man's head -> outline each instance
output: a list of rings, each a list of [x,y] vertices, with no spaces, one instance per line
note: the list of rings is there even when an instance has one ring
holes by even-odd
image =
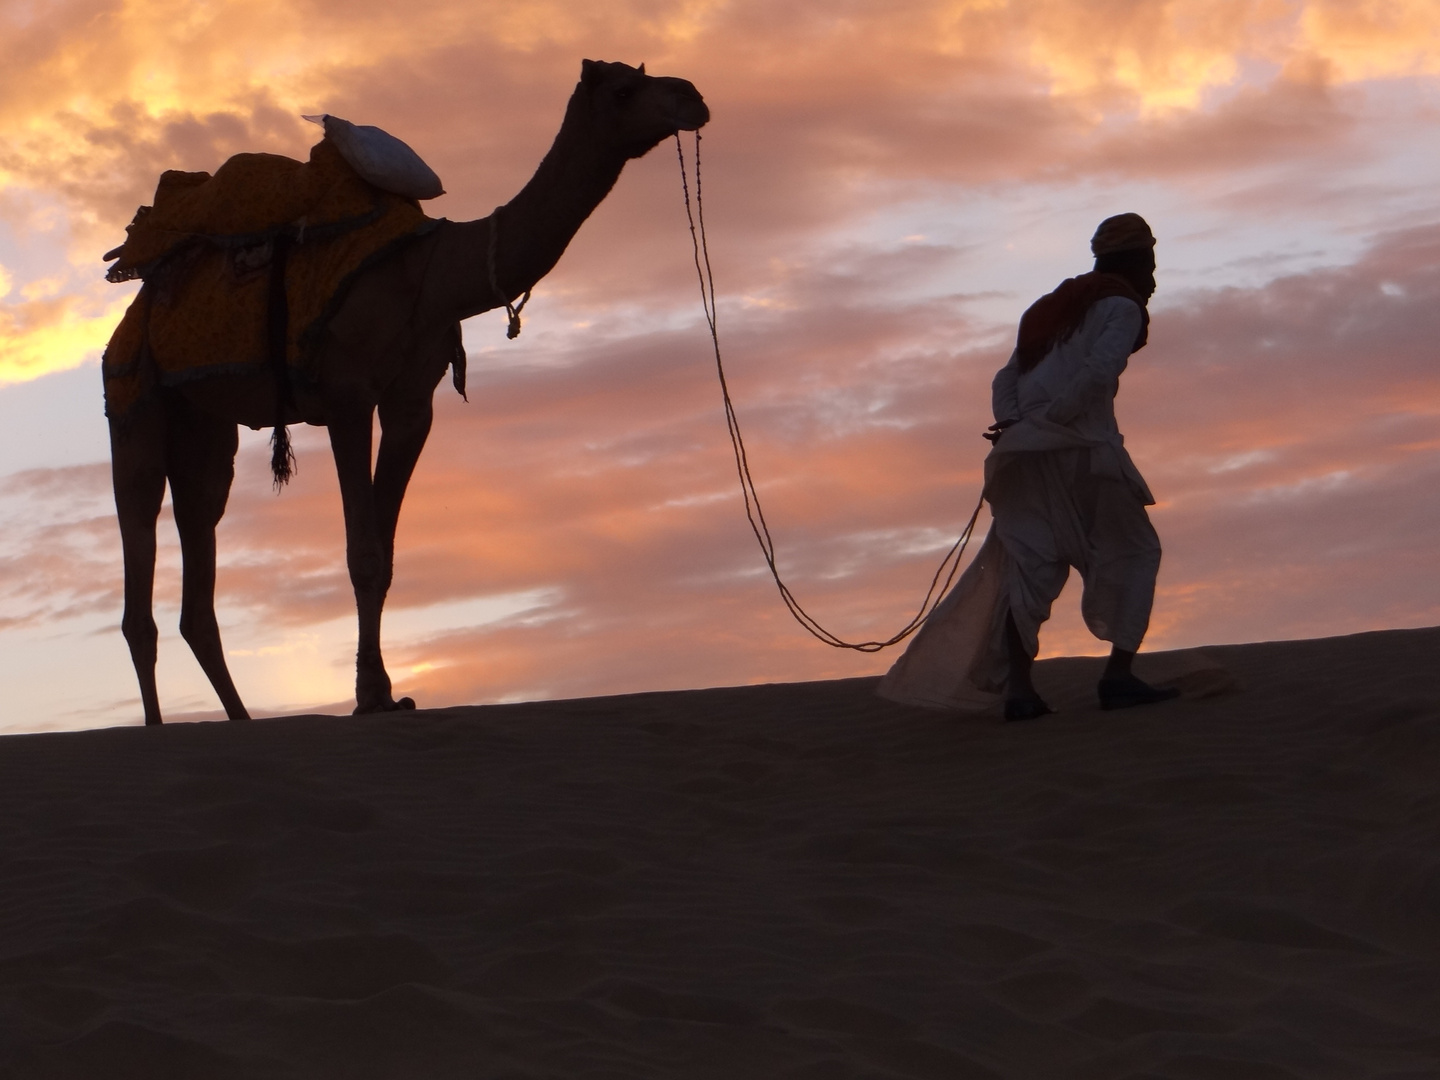
[[[1126,279],[1141,297],[1147,300],[1155,291],[1155,238],[1144,218],[1134,213],[1125,213],[1108,218],[1100,224],[1091,242],[1096,272],[1116,274]]]

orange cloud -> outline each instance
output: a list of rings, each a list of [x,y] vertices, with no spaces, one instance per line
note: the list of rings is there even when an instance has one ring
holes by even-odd
[[[107,341],[129,301],[129,296],[110,296],[108,304],[95,303],[91,298],[68,295],[12,303],[0,294],[0,385],[28,380],[44,374],[77,366],[97,356]]]
[[[43,189],[69,199],[87,245],[103,229],[113,236],[165,167],[209,168],[241,148],[302,153],[309,136],[297,114],[318,108],[356,109],[362,118],[394,126],[452,172],[472,173],[464,153],[479,150],[482,175],[518,183],[545,147],[582,52],[649,61],[692,77],[729,111],[729,123],[782,129],[812,155],[853,166],[885,153],[893,141],[867,129],[866,117],[882,110],[891,123],[963,137],[987,130],[978,113],[1022,125],[1084,124],[1094,108],[1195,109],[1211,89],[1235,85],[1246,57],[1282,65],[1313,56],[1340,81],[1434,72],[1439,17],[1429,3],[1283,3],[1278,0],[1130,0],[1096,4],[1061,0],[848,4],[843,15],[752,2],[590,5],[572,3],[455,5],[447,0],[406,5],[310,3],[301,8],[262,0],[197,6],[178,2],[99,4],[70,0],[36,9],[8,32],[0,49],[0,185]],[[1037,90],[1057,100],[1036,105]],[[1048,139],[1045,152],[1068,152]]]
[[[1305,46],[1334,65],[1338,77],[1347,80],[1440,74],[1440,11],[1428,0],[1307,0],[1300,21]]]

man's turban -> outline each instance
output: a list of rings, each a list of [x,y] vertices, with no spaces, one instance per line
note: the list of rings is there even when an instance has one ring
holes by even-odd
[[[1124,213],[1105,219],[1098,227],[1091,242],[1092,253],[1097,257],[1104,255],[1126,251],[1153,248],[1157,242],[1145,219],[1136,213]]]

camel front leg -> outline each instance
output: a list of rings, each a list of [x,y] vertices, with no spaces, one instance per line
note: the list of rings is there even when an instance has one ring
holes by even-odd
[[[386,593],[393,578],[394,544],[400,508],[411,477],[428,437],[433,421],[433,388],[421,385],[414,396],[386,398],[379,406],[381,435],[374,480],[374,494],[378,526],[385,563]]]
[[[147,400],[135,404],[121,422],[111,421],[112,478],[122,545],[124,576],[124,611],[121,625],[138,679],[146,726],[162,724],[155,674],[158,634],[153,615],[153,587],[155,566],[157,521],[165,490],[164,419],[157,401]]]
[[[384,596],[389,586],[389,570],[379,527],[371,465],[373,409],[367,405],[332,403],[328,426],[344,508],[347,564],[356,599],[358,626],[357,643],[356,714],[415,707],[410,699],[395,700],[391,693],[391,682],[384,666],[380,641],[380,625]]]

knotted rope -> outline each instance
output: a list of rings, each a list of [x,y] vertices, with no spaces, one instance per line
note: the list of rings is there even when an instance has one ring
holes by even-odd
[[[531,289],[526,289],[518,305],[512,305],[507,295],[501,292],[497,281],[496,270],[496,256],[498,241],[499,224],[502,207],[497,206],[490,219],[487,253],[487,266],[490,286],[494,295],[501,299],[506,309],[509,320],[507,331],[507,338],[512,340],[518,337],[521,331],[521,322],[520,315],[531,296]]]
[[[833,647],[873,653],[905,640],[925,623],[952,584],[983,505],[983,495],[958,539],[946,554],[933,578],[917,613],[900,631],[884,641],[848,642],[825,628],[806,611],[783,580],[777,568],[775,548],[751,473],[744,444],[725,375],[718,337],[715,292],[704,227],[700,164],[700,134],[696,130],[694,152],[695,200],[692,208],[684,150],[679,133],[675,135],[686,211],[705,316],[710,332],[728,429],[748,520],[782,599],[795,620],[817,639]]]

